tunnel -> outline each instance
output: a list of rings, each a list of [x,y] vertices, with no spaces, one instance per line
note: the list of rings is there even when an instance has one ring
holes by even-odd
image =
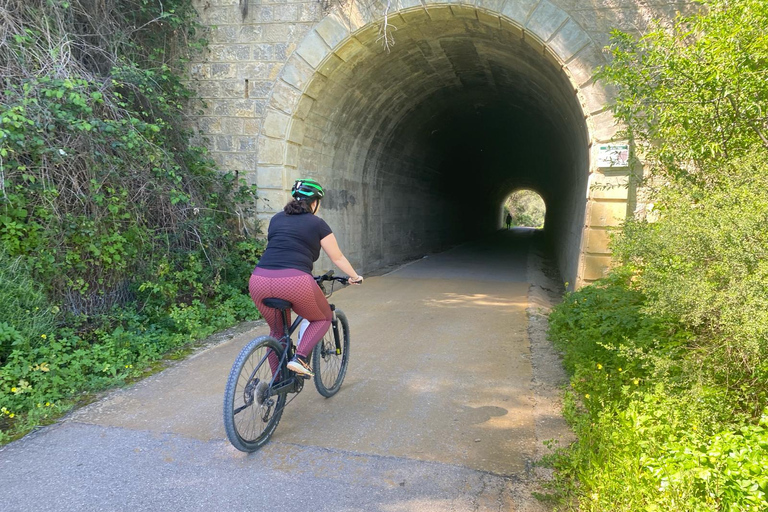
[[[290,138],[288,151],[296,155],[285,183],[299,176],[317,177],[328,188],[321,215],[330,223],[350,261],[366,272],[454,246],[499,230],[503,201],[515,190],[524,188],[536,191],[546,203],[546,236],[564,279],[573,281],[579,264],[589,170],[589,137],[584,115],[573,85],[540,41],[502,17],[491,17],[473,9],[472,16],[458,16],[447,6],[434,6],[390,15],[389,46],[384,42],[381,22],[354,32],[342,51],[326,59],[308,81],[295,116],[301,118],[302,134]]]

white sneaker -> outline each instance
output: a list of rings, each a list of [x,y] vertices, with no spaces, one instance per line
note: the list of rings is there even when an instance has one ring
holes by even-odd
[[[300,375],[305,375],[311,377],[315,376],[308,364],[301,358],[297,356],[293,356],[295,357],[287,364],[287,368],[292,371]]]

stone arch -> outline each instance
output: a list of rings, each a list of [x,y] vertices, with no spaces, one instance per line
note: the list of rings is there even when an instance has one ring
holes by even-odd
[[[567,146],[568,156],[550,164],[575,167],[563,178],[573,182],[574,191],[558,199],[548,198],[561,221],[551,237],[558,240],[557,258],[563,278],[578,285],[597,276],[607,264],[607,248],[594,244],[588,248],[588,237],[581,234],[613,223],[591,213],[596,198],[589,196],[588,182],[595,183],[595,142],[611,141],[616,129],[611,114],[605,110],[606,94],[593,80],[595,67],[604,61],[599,47],[568,13],[547,0],[478,0],[477,5],[403,0],[400,10],[389,14],[389,23],[396,27],[396,45],[389,54],[377,39],[383,10],[358,3],[333,11],[308,32],[289,58],[273,88],[258,142],[257,182],[263,198],[260,216],[265,219],[282,206],[291,182],[300,175],[314,175],[328,182],[334,193],[327,202],[331,224],[342,227],[341,241],[349,258],[364,271],[458,242],[450,231],[477,232],[477,225],[465,225],[459,215],[434,233],[431,211],[402,205],[384,222],[375,202],[413,193],[409,205],[435,185],[428,179],[397,187],[384,182],[382,176],[399,165],[436,172],[440,157],[429,153],[451,146],[452,138],[431,144],[423,134],[439,132],[441,122],[472,115],[465,104],[483,105],[483,115],[500,109],[517,121],[528,119],[514,116],[519,105],[502,98],[513,94],[530,95],[527,103],[542,111],[533,115],[563,116],[549,121],[548,128],[533,125],[531,129],[557,135]],[[441,41],[442,60],[437,59],[429,77],[416,78],[433,41]],[[489,85],[498,90],[493,99],[471,93]],[[430,106],[444,110],[444,119],[430,120]],[[364,95],[359,74],[372,73],[377,79],[365,84]],[[489,196],[500,196],[509,184],[501,183]],[[544,111],[548,101],[556,102],[559,109]],[[485,66],[473,66],[474,50]],[[533,83],[522,87],[513,82],[530,78]],[[493,62],[516,61],[494,68]],[[415,50],[420,38],[428,44]],[[474,38],[472,44],[462,44],[461,39]],[[408,177],[392,175],[393,183]],[[555,99],[538,97],[549,91]],[[423,152],[407,147],[422,144]],[[434,211],[449,211],[449,204]],[[544,84],[558,82],[548,90]],[[579,134],[563,134],[569,129]],[[397,59],[388,58],[399,51]],[[400,225],[401,233],[392,233]]]

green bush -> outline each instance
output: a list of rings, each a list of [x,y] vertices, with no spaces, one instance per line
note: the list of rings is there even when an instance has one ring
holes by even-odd
[[[251,217],[256,191],[233,173],[221,173],[204,149],[193,145],[187,117],[198,106],[184,76],[188,57],[206,45],[191,0],[107,0],[96,3],[83,1],[11,0],[0,25],[0,186],[0,441],[8,440],[71,406],[83,393],[124,382],[152,369],[151,362],[183,345],[257,314],[247,294],[247,278],[263,247],[248,237],[241,219]]]
[[[646,298],[632,285],[633,272],[624,268],[598,284],[568,295],[550,316],[550,336],[563,352],[572,383],[565,399],[565,413],[578,437],[578,441],[549,459],[557,471],[553,486],[554,496],[561,504],[584,511],[627,511],[648,510],[703,511],[763,511],[768,495],[768,477],[763,470],[768,459],[768,409],[755,424],[744,424],[732,414],[727,389],[706,381],[707,369],[697,369],[687,349],[695,338],[681,324],[645,311]]]
[[[0,323],[0,367],[4,363],[13,348],[29,349],[39,341],[41,336],[52,332],[55,324],[55,313],[58,308],[50,306],[41,286],[32,278],[21,257],[10,258],[4,251],[0,250],[0,318],[4,319]]]
[[[639,39],[616,31],[611,44],[612,61],[599,75],[616,89],[614,111],[646,168],[641,181],[650,204],[644,218],[628,220],[612,244],[618,265],[609,279],[570,295],[552,315],[551,335],[563,351],[572,378],[565,409],[579,440],[552,459],[558,470],[555,486],[562,501],[582,510],[762,511],[768,509],[768,445],[766,441],[768,405],[768,263],[768,195],[768,138],[764,112],[768,111],[768,83],[765,79],[765,64],[768,60],[768,4],[761,0],[709,0],[700,14],[676,19],[673,26],[659,25]]]

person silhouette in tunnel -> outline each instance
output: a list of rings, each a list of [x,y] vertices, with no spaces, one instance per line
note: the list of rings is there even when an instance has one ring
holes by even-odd
[[[512,218],[510,213],[508,211],[505,219],[506,225],[506,229],[509,230],[511,229]]]
[[[314,376],[307,362],[307,357],[331,325],[332,313],[327,300],[311,274],[313,264],[319,257],[321,247],[334,264],[349,276],[349,283],[361,284],[364,278],[356,272],[341,251],[332,230],[324,220],[316,216],[324,191],[317,181],[309,179],[299,179],[294,183],[291,193],[293,198],[282,211],[273,216],[268,227],[267,246],[250,278],[249,289],[252,300],[270,327],[270,335],[279,340],[284,334],[283,319],[279,310],[266,306],[263,301],[267,298],[278,298],[291,302],[293,310],[309,322],[296,350],[296,356],[286,365],[290,370],[308,376]],[[270,352],[269,359],[272,372],[276,371],[279,363],[276,355]]]

